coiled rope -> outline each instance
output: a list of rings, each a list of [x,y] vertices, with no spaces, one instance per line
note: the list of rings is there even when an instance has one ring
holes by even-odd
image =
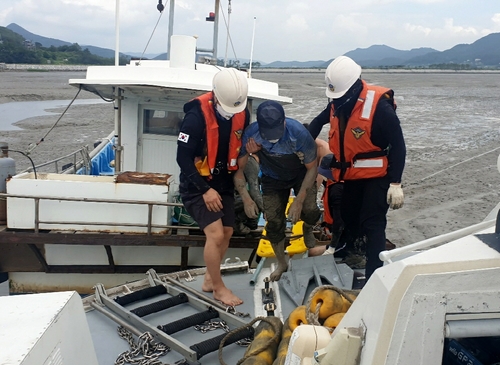
[[[279,329],[275,328],[275,324],[267,317],[257,317],[245,325],[241,326],[230,332],[223,338],[219,346],[218,354],[219,360],[221,365],[227,365],[224,361],[222,357],[222,350],[224,346],[225,341],[232,335],[241,332],[245,329],[251,326],[259,321],[263,321],[271,325],[274,330],[274,334],[272,338],[268,341],[266,345],[255,349],[249,353],[237,362],[236,365],[240,365],[242,363],[248,358],[256,355],[264,351],[270,347],[273,342],[278,340],[281,335],[281,331]]]

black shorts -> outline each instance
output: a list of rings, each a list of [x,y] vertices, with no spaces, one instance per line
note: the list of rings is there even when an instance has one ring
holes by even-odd
[[[202,230],[212,223],[221,218],[223,226],[229,227],[233,227],[235,222],[234,201],[234,194],[221,194],[223,209],[218,212],[213,212],[208,210],[204,201],[202,194],[192,196],[181,196],[184,207],[191,216],[198,224],[198,225]]]

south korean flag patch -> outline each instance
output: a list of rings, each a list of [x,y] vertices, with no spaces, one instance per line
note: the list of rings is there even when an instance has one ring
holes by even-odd
[[[180,132],[178,137],[178,141],[185,142],[183,143],[187,143],[189,139],[189,135],[184,133]]]

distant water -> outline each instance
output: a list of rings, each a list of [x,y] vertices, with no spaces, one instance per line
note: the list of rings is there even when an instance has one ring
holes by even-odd
[[[60,115],[60,113],[49,112],[48,110],[59,108],[66,108],[69,104],[71,100],[51,100],[47,101],[36,101],[14,102],[0,104],[0,131],[9,131],[18,130],[22,129],[12,124],[28,118],[50,115]],[[73,105],[83,105],[103,103],[105,102],[101,99],[82,99],[73,101]],[[67,111],[71,113],[71,108]]]
[[[395,91],[395,97],[398,106],[397,113],[401,121],[408,149],[407,162],[414,160],[431,160],[438,154],[442,156],[455,151],[468,149],[497,141],[500,147],[500,73],[485,74],[433,73],[370,73],[361,75],[367,82],[391,88]],[[325,94],[324,73],[297,74],[283,73],[264,74],[256,73],[254,77],[279,82],[282,95],[293,97],[293,104],[285,107],[287,115],[302,122],[309,122],[327,106],[327,100]],[[325,126],[321,135],[325,139],[329,126]]]

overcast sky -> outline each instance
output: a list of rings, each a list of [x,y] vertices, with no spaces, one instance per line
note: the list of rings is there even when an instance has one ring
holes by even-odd
[[[251,54],[253,29],[255,24],[253,60],[267,63],[278,60],[287,61],[329,60],[357,48],[365,48],[379,43],[401,50],[423,47],[429,47],[442,51],[461,43],[471,43],[488,34],[500,31],[500,0],[231,0],[232,12],[230,20],[230,30],[233,46],[229,45],[228,58],[249,59]],[[32,33],[75,43],[115,49],[115,0],[0,0],[0,26],[16,23]],[[158,0],[120,0],[120,52],[143,52],[160,16],[156,8]],[[213,24],[205,21],[215,2],[211,0],[177,0],[173,34],[198,35],[198,48],[211,48]],[[156,54],[166,52],[169,0],[162,0],[166,7],[145,53]],[[224,22],[221,17],[218,58],[224,58],[227,38]],[[227,18],[228,0],[221,0],[222,8]]]

